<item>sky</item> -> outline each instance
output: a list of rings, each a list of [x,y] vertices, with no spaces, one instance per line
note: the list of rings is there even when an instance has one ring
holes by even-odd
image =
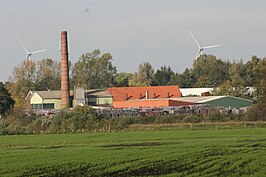
[[[77,62],[80,56],[99,48],[102,53],[111,53],[113,57],[113,64],[119,72],[136,72],[139,64],[145,62],[150,62],[156,71],[163,65],[170,66],[174,72],[182,73],[186,68],[191,68],[198,50],[197,46],[188,32],[192,31],[201,46],[220,44],[221,46],[216,48],[205,50],[204,53],[214,55],[218,58],[231,61],[243,59],[244,62],[248,61],[253,54],[259,57],[266,57],[266,20],[266,0],[260,0],[176,0],[54,0],[0,0],[0,72],[0,82],[6,82],[12,74],[14,67],[22,63],[26,56],[26,53],[16,38],[17,37],[21,40],[29,51],[47,49],[47,51],[32,55],[31,60],[38,61],[48,57],[60,61],[59,41],[61,31],[67,31],[69,43],[69,58],[72,63]]]

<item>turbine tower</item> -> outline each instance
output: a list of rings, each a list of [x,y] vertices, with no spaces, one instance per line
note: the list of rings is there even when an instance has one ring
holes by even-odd
[[[198,42],[190,30],[189,32],[190,34],[197,45],[198,47],[198,52],[196,56],[196,58],[200,57],[203,53],[203,50],[206,49],[218,47],[221,45],[217,44],[219,45],[213,45],[201,47]]]
[[[18,37],[17,39],[18,41],[24,49],[26,53],[26,61],[28,58],[29,60],[32,55],[33,54],[34,54],[46,51],[47,49],[38,50],[38,51],[29,52],[25,46]]]

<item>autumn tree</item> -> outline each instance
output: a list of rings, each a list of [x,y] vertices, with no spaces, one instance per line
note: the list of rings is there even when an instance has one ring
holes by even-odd
[[[9,77],[9,81],[6,86],[10,93],[11,93],[12,97],[15,101],[15,107],[19,108],[23,108],[25,100],[25,98],[29,90],[34,90],[35,88],[36,74],[36,63],[31,60],[27,59],[28,60],[24,60],[22,63],[15,67],[12,73],[12,76]]]
[[[46,89],[55,90],[60,90],[60,70],[61,66],[60,62],[55,61],[49,58],[45,59],[44,59],[38,62],[38,69],[36,75],[35,89],[38,90],[48,90]]]

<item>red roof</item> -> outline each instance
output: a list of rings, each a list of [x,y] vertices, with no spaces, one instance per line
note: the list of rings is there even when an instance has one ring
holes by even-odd
[[[181,97],[181,93],[178,86],[176,85],[174,86],[152,86],[132,87],[121,87],[109,88],[107,89],[109,92],[113,97],[113,101],[123,101],[141,99],[146,99],[146,93],[148,93],[148,97],[149,99],[162,98],[174,98]]]

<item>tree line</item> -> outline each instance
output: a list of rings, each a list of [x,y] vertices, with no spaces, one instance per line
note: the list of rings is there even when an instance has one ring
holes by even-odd
[[[79,60],[75,63],[69,62],[70,78],[70,86],[73,90],[74,85],[80,85],[87,89],[104,89],[108,87],[148,86],[154,86],[177,85],[181,88],[206,87],[216,88],[213,94],[218,95],[229,95],[238,96],[246,98],[251,98],[257,101],[262,100],[263,86],[259,87],[260,82],[265,79],[265,74],[263,75],[265,68],[264,59],[253,56],[245,63],[241,60],[235,60],[231,62],[228,60],[222,60],[213,55],[203,55],[194,60],[191,68],[185,68],[182,73],[174,72],[170,65],[164,65],[155,70],[151,63],[147,62],[140,63],[136,72],[132,73],[121,72],[117,72],[116,66],[112,64],[113,56],[109,53],[103,53],[98,49],[80,56]],[[13,69],[12,75],[9,77],[9,81],[3,85],[10,93],[15,102],[15,107],[22,108],[25,102],[25,98],[29,90],[60,90],[60,70],[61,62],[48,58],[37,62],[32,60],[25,60]],[[246,87],[254,87],[258,88],[256,92],[246,92]]]

